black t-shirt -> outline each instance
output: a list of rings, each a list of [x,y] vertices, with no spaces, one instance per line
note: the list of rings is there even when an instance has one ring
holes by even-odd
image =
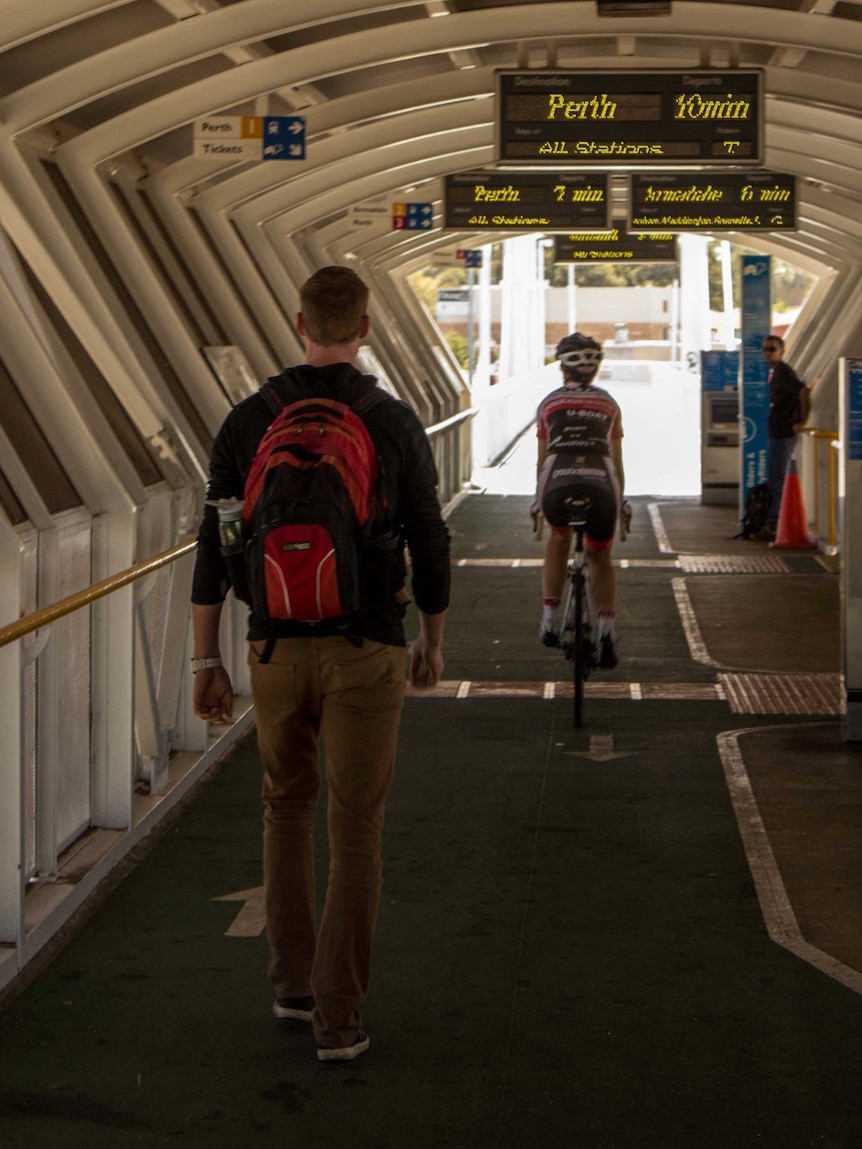
[[[770,405],[768,414],[767,429],[768,436],[772,438],[788,438],[794,435],[793,426],[801,421],[800,395],[805,384],[800,381],[792,367],[781,360],[773,370],[769,382]]]

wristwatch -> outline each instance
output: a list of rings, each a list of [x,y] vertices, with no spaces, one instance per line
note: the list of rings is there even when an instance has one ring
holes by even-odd
[[[219,668],[223,665],[220,657],[216,656],[217,657],[197,658],[191,658],[191,668],[193,673],[207,669]]]

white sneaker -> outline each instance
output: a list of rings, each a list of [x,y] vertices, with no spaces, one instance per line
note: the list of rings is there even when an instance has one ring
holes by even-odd
[[[345,1062],[354,1060],[370,1048],[370,1040],[367,1034],[360,1030],[353,1045],[346,1047],[329,1048],[325,1047],[318,1047],[317,1054],[319,1062]]]

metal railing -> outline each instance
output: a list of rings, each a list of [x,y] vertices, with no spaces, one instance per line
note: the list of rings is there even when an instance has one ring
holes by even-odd
[[[70,596],[0,628],[0,647],[12,642],[140,579],[192,552],[198,543],[194,540],[175,547],[168,551],[155,556]]]
[[[470,480],[472,473],[472,442],[466,423],[478,413],[477,407],[470,407],[425,429],[430,442],[438,474],[440,500],[444,505],[460,492],[464,483]]]
[[[152,573],[194,551],[197,545],[196,540],[191,540],[133,566],[20,619],[0,627],[0,648],[17,640]],[[426,433],[435,450],[435,458],[440,472],[441,494],[445,502],[457,491],[465,478],[469,479],[469,465],[465,476],[464,470],[465,464],[461,433],[462,425],[477,413],[476,408],[469,408],[427,428]],[[440,451],[436,450],[438,441],[446,446]],[[451,441],[455,437],[454,450]]]
[[[188,540],[0,628],[4,701],[19,718],[8,732],[2,752],[0,827],[0,994],[95,891],[113,867],[175,807],[220,756],[249,729],[254,715],[246,687],[233,725],[213,730],[193,717],[182,653],[187,649],[188,602],[191,583],[190,562],[198,542]],[[88,608],[96,611],[82,638],[89,649],[79,661],[89,694],[88,706],[60,708],[57,682],[70,639],[62,627]],[[242,681],[242,670],[232,659],[244,629],[238,608],[225,615],[225,651],[235,684]],[[157,595],[157,622],[151,633],[144,617],[144,602]],[[74,749],[70,760],[59,747],[58,739],[69,735]],[[88,762],[89,780],[82,795],[76,792],[83,776],[80,762]],[[20,660],[13,644],[41,632],[32,646],[21,645]],[[78,738],[73,723],[89,723],[89,730]],[[106,605],[119,598],[123,600],[112,614]],[[164,640],[154,639],[163,627]]]
[[[822,494],[821,487],[821,476],[822,462],[820,450],[821,444],[827,444],[826,472],[827,476],[826,511],[827,525],[827,544],[833,551],[837,545],[837,468],[838,464],[837,449],[840,441],[839,432],[811,427],[802,432],[813,440],[814,460],[814,512],[813,519],[816,538],[821,538],[820,527],[821,516],[820,511]]]

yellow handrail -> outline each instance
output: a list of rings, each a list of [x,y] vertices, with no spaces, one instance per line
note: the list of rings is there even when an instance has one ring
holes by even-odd
[[[194,540],[180,545],[153,557],[38,611],[0,628],[0,648],[44,626],[161,568],[194,551],[198,543]]]
[[[815,535],[819,538],[819,507],[820,503],[819,492],[819,447],[821,441],[827,441],[831,444],[839,441],[839,432],[813,428],[808,428],[803,433],[807,434],[813,438],[815,446],[814,473],[814,525]],[[828,544],[833,549],[836,544],[836,534],[835,461],[834,452],[830,451],[827,463],[828,497]]]

